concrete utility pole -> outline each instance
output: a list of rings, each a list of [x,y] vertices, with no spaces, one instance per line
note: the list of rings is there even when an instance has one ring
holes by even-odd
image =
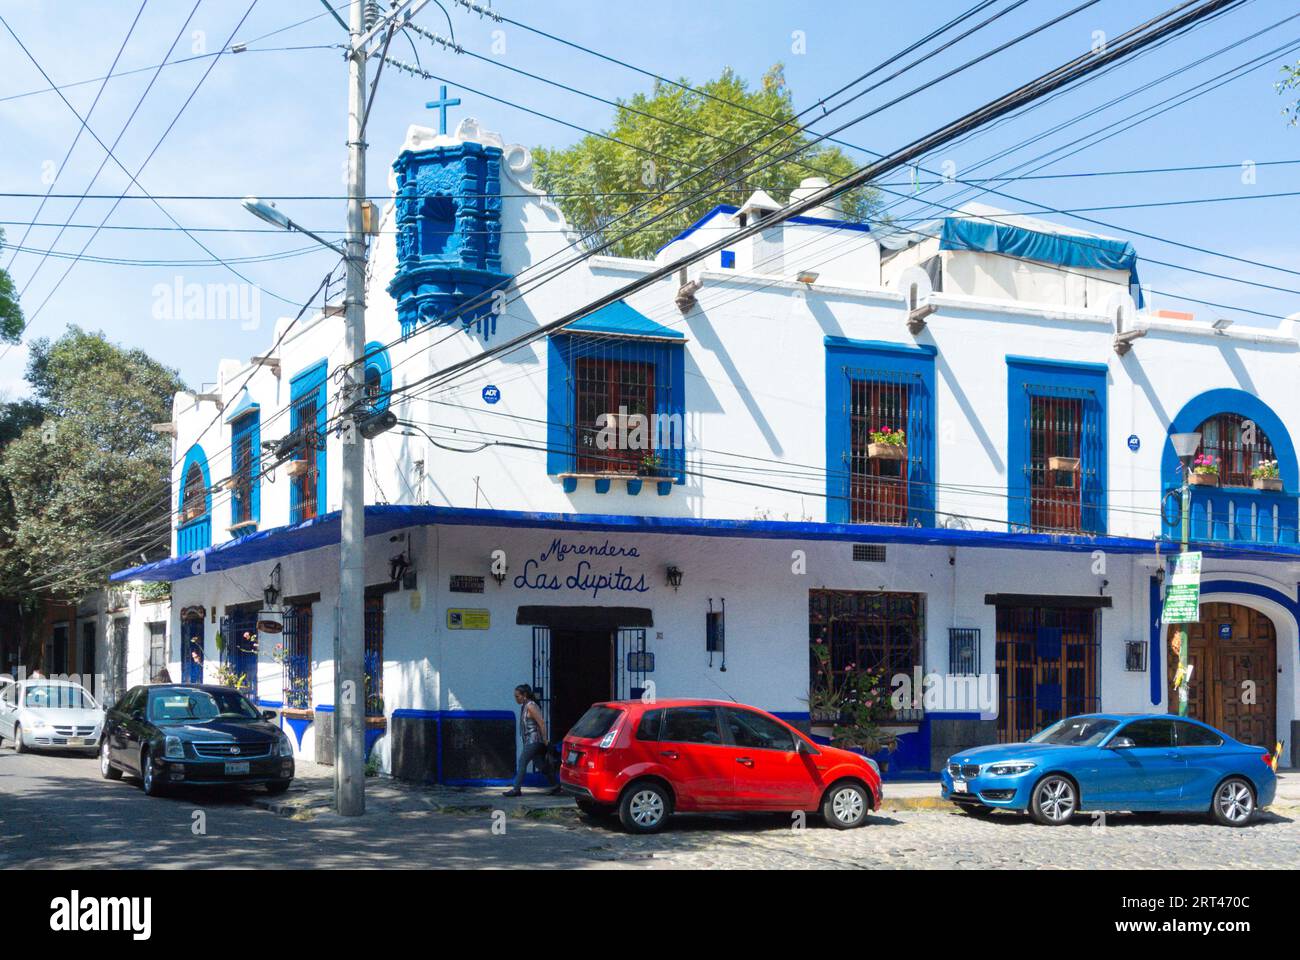
[[[361,816],[365,809],[365,638],[364,589],[365,533],[364,440],[357,425],[366,412],[359,404],[364,377],[366,248],[364,210],[366,195],[365,161],[366,157],[365,129],[368,118],[366,63],[376,39],[408,22],[429,0],[400,0],[367,23],[364,0],[351,0],[348,27],[348,206],[347,210],[345,320],[344,346],[352,364],[347,380],[341,386],[341,407],[349,412],[341,424],[341,458],[342,492],[340,544],[340,575],[335,662],[335,799],[337,812],[346,816]],[[385,48],[373,51],[382,57]]]
[[[353,420],[342,424],[341,470],[342,485],[338,635],[335,663],[335,806],[342,816],[357,816],[364,813],[365,676],[364,671],[364,505],[364,445]],[[355,363],[343,387],[342,405],[345,410],[357,397],[356,388],[362,378],[357,371],[365,353],[365,242],[362,205],[365,198],[365,146],[362,127],[366,100],[366,49],[360,42],[364,29],[364,0],[352,0],[349,13],[348,158],[347,252],[344,337],[346,354]]]

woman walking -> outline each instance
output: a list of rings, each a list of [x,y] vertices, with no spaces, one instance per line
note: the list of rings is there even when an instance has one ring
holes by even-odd
[[[514,782],[511,789],[502,794],[507,797],[521,797],[521,788],[528,764],[532,762],[552,783],[552,794],[561,792],[558,781],[546,761],[549,745],[545,720],[531,687],[527,684],[519,684],[514,691],[515,702],[520,705],[519,730],[521,745]]]

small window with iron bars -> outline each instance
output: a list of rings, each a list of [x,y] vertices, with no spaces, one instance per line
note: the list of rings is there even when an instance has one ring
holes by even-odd
[[[906,378],[882,372],[877,376],[850,375],[850,522],[861,523],[904,525],[908,522],[909,500],[909,382]]]
[[[318,429],[319,407],[319,392],[313,392],[294,403],[293,409],[294,455],[290,462],[291,492],[291,522],[295,523],[316,517],[319,513],[317,493],[322,459],[325,449],[324,437]]]
[[[284,704],[287,709],[311,710],[311,657],[313,616],[310,604],[297,604],[284,611],[283,650]]]

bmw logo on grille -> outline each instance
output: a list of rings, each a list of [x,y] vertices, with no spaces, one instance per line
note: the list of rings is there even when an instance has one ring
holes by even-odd
[[[230,751],[232,755],[240,755],[240,748],[237,746],[232,746]]]

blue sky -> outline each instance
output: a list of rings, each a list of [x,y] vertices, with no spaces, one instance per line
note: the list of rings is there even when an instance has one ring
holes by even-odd
[[[1022,180],[996,186],[1013,197],[981,196],[988,203],[1023,212],[1228,197],[1230,201],[1086,213],[1108,227],[1042,213],[1048,219],[1133,240],[1141,257],[1300,291],[1300,276],[1241,264],[1132,234],[1136,231],[1298,271],[1295,198],[1263,196],[1300,190],[1300,164],[1263,165],[1297,158],[1300,130],[1288,127],[1273,85],[1283,64],[1300,58],[1300,16],[1277,0],[1257,0],[1042,106],[933,155],[926,167],[954,170],[957,179],[1025,172],[1023,162],[1084,135],[1086,148],[1037,171],[1052,174],[1227,163],[1223,170],[1130,176]],[[155,67],[180,33],[167,66],[124,131],[155,71],[148,69],[108,81],[90,124],[133,173],[163,138],[138,180],[152,195],[340,195],[344,186],[346,69],[336,45],[343,33],[317,0],[259,0],[238,30],[250,0],[203,0],[183,31],[193,0],[147,0],[116,72]],[[494,0],[502,14],[663,75],[700,82],[729,66],[754,83],[771,64],[783,62],[797,108],[808,107],[972,4],[803,3],[768,0],[659,1],[654,3]],[[237,318],[192,320],[155,316],[158,285],[240,282],[223,267],[78,262],[56,288],[71,260],[5,248],[0,255],[23,294],[31,337],[58,336],[70,322],[98,330],[178,368],[192,387],[213,379],[220,357],[249,357],[266,346],[275,317],[295,311],[271,295],[302,300],[335,260],[326,250],[237,267],[261,289],[259,329]],[[925,89],[838,135],[850,144],[885,153],[1172,5],[1170,1],[1105,0],[950,80],[932,82],[946,71],[1066,10],[1069,4],[1030,0],[971,38],[813,126],[824,131],[919,85]],[[450,80],[462,103],[451,120],[470,115],[511,142],[556,147],[581,137],[573,128],[464,90],[461,84],[576,125],[601,130],[611,119],[610,107],[412,38],[423,67]],[[6,30],[0,30],[0,193],[43,194],[81,125]],[[0,5],[0,14],[57,85],[104,77],[140,7],[139,0],[35,0]],[[613,99],[650,88],[648,78],[509,25],[497,24],[444,0],[458,43],[507,64]],[[1242,311],[1282,316],[1300,310],[1300,297],[1144,262],[1139,269],[1157,304],[1274,328],[1279,321]],[[439,84],[385,69],[370,126],[369,193],[385,191],[388,169],[409,124],[436,122],[425,106]],[[140,260],[207,260],[209,256],[181,232],[105,228],[85,251],[88,257]],[[91,187],[105,152],[84,132],[52,192],[121,194],[130,182],[111,160]],[[168,214],[190,228],[262,230],[235,200],[161,200]],[[300,251],[310,245],[302,237],[262,232],[199,233],[204,244],[224,259]],[[50,199],[40,212],[39,223],[100,224],[113,200]],[[282,200],[280,206],[309,227],[338,232],[344,224],[343,201]],[[2,196],[0,210],[8,245],[17,245],[36,213],[40,198]],[[37,226],[23,246],[76,254],[93,230]],[[896,207],[899,217],[929,216],[973,192],[948,183]],[[120,202],[106,227],[172,226],[166,215],[147,199]],[[1122,118],[1203,84],[1210,92],[1127,130]],[[24,347],[0,356],[0,390],[21,394]],[[101,88],[97,81],[67,88],[63,93],[83,117]],[[250,51],[220,56],[184,111],[181,106],[230,36]],[[450,33],[446,15],[431,3],[417,21],[441,35]],[[1228,82],[1212,79],[1267,53],[1258,69]],[[1113,105],[1054,133],[1051,129],[1112,100]],[[412,43],[396,40],[394,55],[412,62]],[[1256,163],[1254,183],[1242,181],[1245,162]],[[1237,310],[1214,308],[1178,298],[1215,301]],[[984,167],[976,164],[1009,148],[1015,150]]]

